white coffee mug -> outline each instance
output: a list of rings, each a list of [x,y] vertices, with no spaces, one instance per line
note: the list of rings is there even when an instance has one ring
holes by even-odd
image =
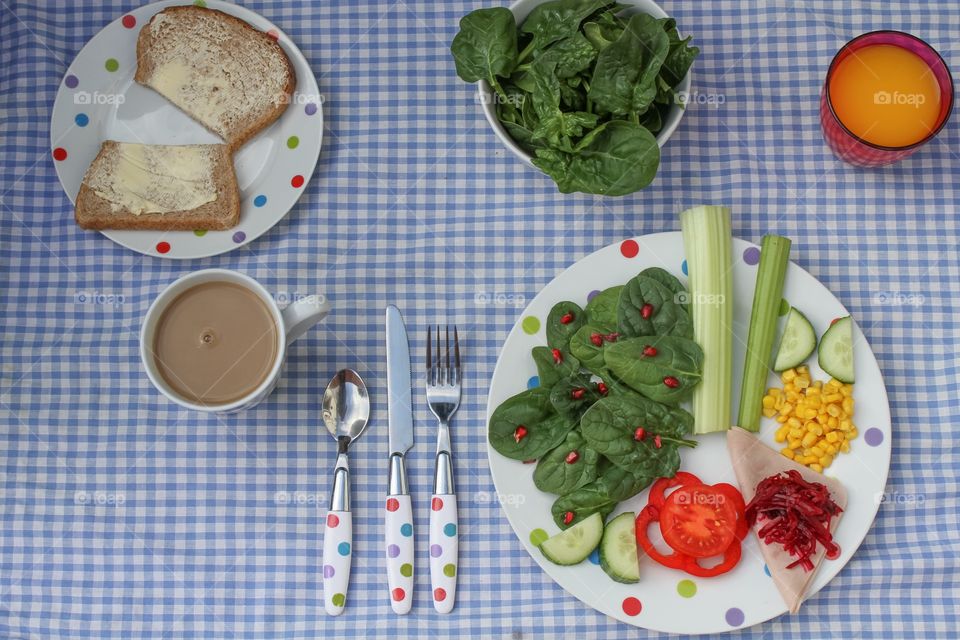
[[[286,355],[287,346],[329,314],[330,306],[326,298],[319,294],[307,296],[293,301],[282,311],[274,298],[259,282],[248,276],[238,272],[222,269],[208,269],[187,274],[171,284],[158,295],[148,310],[143,322],[140,335],[140,354],[149,379],[157,389],[172,401],[184,407],[199,411],[221,413],[232,413],[251,408],[265,399],[277,384]],[[241,286],[256,294],[264,303],[270,311],[277,328],[277,357],[270,372],[260,385],[246,396],[230,403],[213,405],[199,404],[184,398],[175,392],[160,374],[152,348],[158,321],[162,313],[177,296],[188,289],[207,282],[230,282]]]

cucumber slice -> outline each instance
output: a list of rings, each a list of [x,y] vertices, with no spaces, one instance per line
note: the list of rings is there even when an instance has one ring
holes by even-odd
[[[839,319],[830,326],[821,338],[818,354],[818,361],[821,368],[830,375],[844,383],[854,383],[853,324],[851,317],[847,316]]]
[[[540,550],[548,560],[559,565],[575,565],[586,559],[599,543],[603,534],[603,519],[599,513],[594,513],[586,519],[551,537],[539,545]]]
[[[639,579],[639,568],[635,528],[635,513],[627,512],[619,515],[610,521],[605,527],[599,549],[600,564],[603,570],[614,580],[621,583],[637,583]]]
[[[775,358],[774,370],[780,372],[800,365],[812,354],[816,347],[817,343],[816,335],[812,325],[802,313],[795,308],[791,306],[786,322],[783,334]]]

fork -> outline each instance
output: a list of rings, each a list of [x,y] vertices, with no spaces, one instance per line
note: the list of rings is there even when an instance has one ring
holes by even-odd
[[[461,392],[461,371],[458,332],[454,326],[453,339],[454,361],[451,367],[450,338],[449,325],[445,331],[445,350],[441,350],[440,326],[437,326],[435,358],[432,352],[432,335],[429,327],[426,354],[426,394],[429,407],[438,420],[439,424],[433,496],[431,502],[429,538],[430,544],[430,573],[434,607],[440,613],[450,613],[454,607],[458,568],[458,528],[457,505],[454,484],[449,429],[449,421],[459,407]]]

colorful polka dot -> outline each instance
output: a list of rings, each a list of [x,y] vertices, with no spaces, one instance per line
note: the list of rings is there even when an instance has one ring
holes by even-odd
[[[109,72],[116,72],[119,68],[119,64],[117,60],[113,58],[110,58],[105,61],[105,69]]]
[[[455,536],[457,532],[457,524],[449,523],[444,526],[443,531],[446,536],[451,537]]]
[[[259,208],[264,206],[267,201],[267,197],[261,194],[256,196],[253,201],[254,206]]]
[[[386,509],[390,512],[396,512],[399,508],[399,501],[394,498],[389,498],[386,502]]]
[[[340,607],[344,606],[345,602],[345,595],[341,593],[337,593],[332,596],[331,601],[334,606]]]
[[[626,597],[622,603],[622,609],[625,614],[629,616],[636,616],[642,611],[642,603],[636,597]]]
[[[445,601],[446,596],[446,591],[442,588],[436,588],[434,591],[434,599],[439,602]]]
[[[622,255],[627,258],[635,258],[639,253],[639,244],[634,240],[630,239],[622,242],[620,246],[620,250]]]
[[[400,549],[398,545],[394,544],[390,544],[387,548],[387,553],[389,558],[394,558],[398,557],[400,553]]]
[[[291,185],[295,188],[301,188],[304,183],[304,177],[301,175],[295,175],[291,180]]]
[[[128,29],[132,29],[136,24],[136,20],[135,16],[131,15],[125,15],[121,21],[123,26]]]
[[[65,84],[67,87],[72,89],[77,87],[79,83],[78,78],[74,75],[70,74],[65,77]]]
[[[198,237],[202,237],[207,234],[207,230],[194,230],[194,235]]]
[[[82,113],[77,113],[74,119],[77,126],[82,127],[86,127],[89,123],[89,118],[86,114]]]
[[[685,258],[682,262],[681,267],[681,271],[683,275],[688,276],[688,264],[686,259]]]
[[[413,574],[413,567],[411,563],[403,563],[400,568],[400,574],[405,577],[411,577]]]
[[[306,115],[310,116],[314,115],[317,111],[317,105],[314,103],[307,103],[304,108]]]
[[[400,587],[393,589],[392,593],[392,597],[394,601],[402,601],[406,595],[404,590]]]
[[[840,318],[838,317],[831,319],[830,324],[831,326],[837,322],[838,322]]]
[[[200,7],[206,7],[207,5],[206,1],[204,0],[195,0],[193,5]]]
[[[534,335],[539,331],[541,324],[539,319],[534,316],[527,316],[522,321],[521,326],[524,332],[529,335]]]
[[[296,136],[290,136],[286,142],[287,147],[292,150],[298,147],[299,143],[299,138]]]
[[[440,511],[443,507],[443,502],[441,498],[437,497],[433,497],[431,503],[431,509],[434,511]]]
[[[748,265],[758,265],[760,258],[760,249],[757,247],[748,247],[743,253],[743,258],[744,262]]]
[[[326,579],[332,578],[335,574],[335,568],[331,565],[325,565],[323,568],[323,577]]]
[[[591,563],[595,565],[600,565],[599,550],[595,549],[591,553],[588,558]]]
[[[742,625],[745,619],[743,611],[738,608],[729,608],[725,614],[725,619],[728,624],[734,627],[738,627]]]
[[[442,553],[442,546],[434,544],[430,546],[430,555],[435,558],[440,556]]]
[[[337,547],[338,553],[342,556],[349,556],[351,547],[349,543],[345,542],[341,542]]]
[[[535,528],[530,534],[529,539],[532,545],[538,547],[549,538],[549,537],[546,531],[540,528]]]
[[[455,577],[456,573],[456,567],[453,563],[449,563],[443,566],[443,571],[444,575],[448,577]]]
[[[595,289],[588,293],[587,297],[587,301],[589,302],[600,293],[600,290]]]
[[[412,524],[406,523],[401,526],[400,531],[402,536],[407,537],[411,537],[413,533],[413,529]]]
[[[767,564],[764,564],[764,570],[765,574],[769,577],[772,577],[770,570]]]
[[[527,388],[530,389],[535,388],[540,386],[540,382],[539,377],[535,375],[529,378],[527,382]]]
[[[156,251],[161,254],[167,254],[171,249],[171,245],[165,241],[161,241],[156,246]]]
[[[54,160],[58,161],[62,161],[66,159],[68,154],[64,148],[59,147],[54,149],[52,153]]]
[[[279,38],[279,34],[276,29],[271,29],[266,32],[266,35],[274,40],[278,40]]]
[[[233,234],[232,239],[235,243],[241,243],[246,240],[246,236],[245,232],[241,231],[237,231],[237,232]]]
[[[782,317],[788,314],[790,309],[790,305],[785,298],[782,298],[778,310],[778,316]]]
[[[696,594],[697,590],[696,584],[690,580],[686,579],[680,581],[677,585],[677,592],[681,597],[690,598]]]
[[[880,445],[883,441],[884,437],[883,432],[876,428],[869,428],[865,433],[865,442],[870,446],[875,447]]]

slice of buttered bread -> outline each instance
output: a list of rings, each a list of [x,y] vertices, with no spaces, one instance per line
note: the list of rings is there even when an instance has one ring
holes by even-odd
[[[194,6],[173,6],[158,13],[141,29],[138,39],[136,81],[155,90],[197,121],[221,137],[233,151],[280,117],[289,104],[296,85],[295,72],[285,52],[273,38],[235,17],[220,11]]]
[[[226,144],[173,146],[126,143],[107,140],[103,143],[100,152],[87,170],[76,200],[75,219],[80,227],[90,229],[211,230],[229,229],[239,223],[240,197],[230,152]]]

